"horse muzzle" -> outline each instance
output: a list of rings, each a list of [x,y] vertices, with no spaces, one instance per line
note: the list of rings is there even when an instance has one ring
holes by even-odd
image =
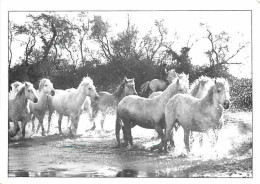
[[[34,98],[33,102],[36,103],[38,102],[38,98]]]
[[[55,91],[53,89],[51,92],[52,97],[53,96],[55,95]]]
[[[223,104],[224,109],[229,109],[230,104],[229,100],[225,100]]]

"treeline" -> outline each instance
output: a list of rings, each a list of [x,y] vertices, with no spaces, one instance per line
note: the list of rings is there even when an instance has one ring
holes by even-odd
[[[44,77],[50,78],[56,89],[64,89],[78,86],[82,78],[88,75],[93,79],[98,91],[104,90],[105,91],[114,92],[117,86],[125,76],[129,78],[135,78],[137,92],[144,82],[156,78],[165,79],[164,68],[168,70],[173,69],[179,73],[183,72],[190,75],[190,81],[191,83],[201,75],[205,75],[211,77],[223,77],[229,79],[231,86],[231,96],[234,100],[234,107],[237,109],[252,109],[252,83],[251,79],[237,79],[229,73],[228,67],[232,60],[246,45],[242,43],[233,55],[228,55],[228,39],[230,36],[224,32],[214,35],[212,31],[206,28],[207,33],[206,37],[212,46],[205,54],[209,57],[209,62],[202,66],[193,65],[189,56],[189,52],[196,40],[192,43],[188,43],[177,51],[172,49],[175,39],[177,39],[176,35],[172,35],[172,41],[167,41],[168,33],[163,21],[155,21],[155,30],[151,30],[142,38],[138,38],[138,28],[127,18],[126,29],[114,36],[111,35],[111,28],[108,22],[104,21],[101,16],[93,16],[92,18],[86,13],[82,12],[77,14],[73,20],[66,18],[54,13],[45,13],[38,15],[28,15],[29,21],[23,25],[19,25],[9,22],[9,83],[16,81],[31,81],[37,89],[39,80]],[[24,41],[20,41],[25,50],[20,62],[13,66],[12,55],[12,43],[16,42],[21,35]],[[93,44],[99,49],[91,49]]]

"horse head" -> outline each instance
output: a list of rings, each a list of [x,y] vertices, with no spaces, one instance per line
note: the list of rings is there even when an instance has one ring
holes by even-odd
[[[25,82],[24,89],[23,88],[25,96],[25,97],[30,100],[34,102],[35,103],[39,102],[38,101],[38,98],[36,94],[36,91],[32,84],[29,82]]]
[[[89,77],[85,77],[80,84],[80,85],[78,86],[83,88],[83,93],[84,91],[85,95],[90,97],[95,100],[98,100],[99,98],[99,96],[93,83],[93,80]]]
[[[137,93],[135,87],[135,83],[134,79],[135,81],[134,77],[133,79],[127,79],[125,76],[124,79],[124,87],[125,95],[137,95]]]
[[[39,90],[40,92],[44,92],[45,94],[49,94],[53,96],[55,95],[55,91],[53,87],[53,84],[49,79],[45,78],[43,79],[41,79],[39,85]]]
[[[188,93],[189,89],[189,74],[187,75],[184,73],[177,75],[177,79],[176,83],[178,84],[178,89],[179,93]]]
[[[222,105],[224,109],[228,109],[230,105],[230,99],[229,90],[229,86],[228,81],[222,78],[218,78],[216,79],[215,80],[215,87],[213,93],[213,100],[217,103]]]
[[[19,90],[23,87],[23,84],[21,82],[17,81],[11,84],[12,92],[14,92],[14,94],[17,94]]]
[[[177,78],[178,77],[178,73],[173,69],[172,69],[167,72],[167,76],[166,80],[167,80],[169,84],[171,84],[173,80]]]

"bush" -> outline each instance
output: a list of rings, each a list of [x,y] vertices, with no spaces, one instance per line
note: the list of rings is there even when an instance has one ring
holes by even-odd
[[[252,110],[252,79],[248,79],[242,78],[240,79],[235,77],[231,77],[229,78],[230,92],[231,100],[232,104],[231,109],[234,110],[244,110],[249,111],[247,110]]]

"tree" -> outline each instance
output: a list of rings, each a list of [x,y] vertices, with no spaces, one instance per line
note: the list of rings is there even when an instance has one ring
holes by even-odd
[[[91,36],[99,45],[102,51],[102,56],[108,61],[112,61],[113,59],[113,54],[111,48],[111,40],[109,40],[108,35],[107,35],[110,27],[108,23],[103,21],[101,17],[102,16],[94,16],[94,19],[89,22],[92,24],[91,29]]]
[[[164,20],[157,21],[157,19],[154,24],[159,34],[160,35],[152,36],[152,31],[149,31],[142,40],[140,44],[140,52],[142,52],[146,58],[147,59],[156,63],[157,62],[153,60],[156,58],[158,59],[158,63],[162,63],[166,58],[167,57],[167,53],[166,50],[170,49],[174,42],[173,41],[171,42],[166,41],[167,39],[168,31],[166,27],[164,25]],[[174,39],[177,39],[177,34],[174,35]]]
[[[232,59],[236,56],[246,47],[248,43],[239,43],[238,47],[234,53],[230,52],[230,43],[231,37],[227,32],[223,31],[217,34],[213,34],[213,33],[207,25],[206,28],[207,36],[205,37],[210,43],[211,48],[205,52],[205,53],[209,59],[209,66],[212,67],[220,65],[243,64],[240,62],[231,62]],[[205,26],[205,24],[201,24],[201,26]]]

